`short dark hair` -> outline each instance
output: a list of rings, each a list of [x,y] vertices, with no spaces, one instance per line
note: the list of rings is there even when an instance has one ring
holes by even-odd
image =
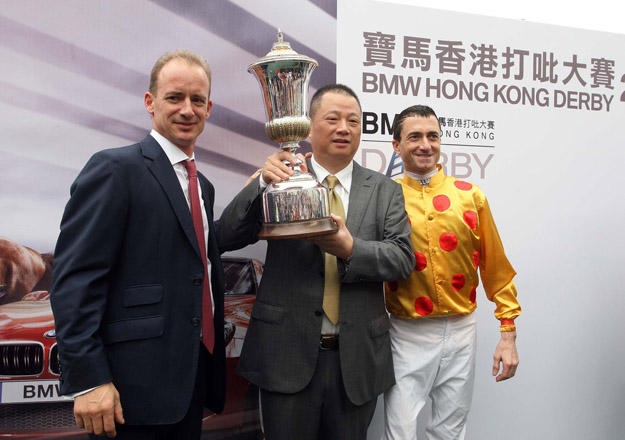
[[[413,105],[403,110],[394,120],[392,129],[393,135],[393,139],[398,142],[402,141],[401,140],[401,132],[404,120],[409,117],[415,116],[426,117],[433,116],[436,118],[439,125],[439,131],[440,129],[440,123],[436,114],[433,109],[427,106],[423,105]]]
[[[341,84],[330,84],[325,86],[324,86],[316,91],[311,100],[309,114],[311,118],[313,118],[319,107],[322,97],[327,93],[336,93],[351,96],[357,101],[359,108],[362,114],[362,108],[359,100],[357,95],[352,89],[345,85]]]
[[[208,96],[210,99],[211,85],[211,68],[207,61],[199,55],[189,50],[181,50],[179,49],[163,54],[156,62],[152,69],[150,77],[149,92],[156,97],[158,86],[158,77],[163,67],[172,60],[182,60],[191,65],[195,65],[201,67],[204,71],[208,79]]]

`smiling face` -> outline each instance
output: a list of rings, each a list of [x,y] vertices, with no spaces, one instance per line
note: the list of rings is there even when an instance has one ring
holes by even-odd
[[[403,122],[399,141],[393,139],[393,148],[401,157],[406,170],[414,173],[423,175],[435,170],[440,157],[440,128],[437,118],[434,116],[423,117],[419,116],[411,116],[406,118]]]
[[[41,255],[32,249],[25,247],[7,239],[0,238],[0,304],[6,303],[19,300],[33,289],[41,279],[46,271],[46,267]]]
[[[353,96],[345,93],[327,92],[322,97],[312,116],[312,124],[310,138],[314,157],[316,161],[330,172],[335,173],[346,167],[352,160],[359,146],[361,133],[361,113],[359,104]]]
[[[209,80],[203,68],[182,59],[173,59],[163,66],[158,76],[156,93],[146,92],[145,97],[145,105],[147,110],[152,116],[153,128],[187,154],[191,156],[197,138],[202,132],[209,116],[212,104],[209,98]]]

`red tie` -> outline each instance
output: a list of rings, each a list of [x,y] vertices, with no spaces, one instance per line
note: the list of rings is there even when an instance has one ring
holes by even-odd
[[[203,343],[209,352],[213,352],[215,338],[209,277],[208,272],[206,246],[201,207],[198,190],[197,170],[194,160],[181,162],[187,170],[189,178],[189,194],[192,219],[203,262],[205,275],[203,281],[202,306],[202,323]]]

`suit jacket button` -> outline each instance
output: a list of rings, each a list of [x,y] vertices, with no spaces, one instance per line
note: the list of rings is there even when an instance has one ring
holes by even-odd
[[[315,315],[319,317],[322,316],[322,312],[319,310],[315,310]]]
[[[193,317],[191,320],[192,326],[197,327],[200,325],[201,321],[199,317]]]
[[[200,286],[202,284],[202,280],[200,278],[196,278],[193,280],[193,284],[196,286]]]

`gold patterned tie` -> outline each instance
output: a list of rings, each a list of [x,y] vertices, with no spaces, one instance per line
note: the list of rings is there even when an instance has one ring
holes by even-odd
[[[336,256],[326,253],[325,256],[325,281],[324,290],[323,309],[330,321],[336,325],[339,320],[339,307],[340,281],[338,273],[337,262]],[[339,180],[334,176],[328,176],[326,179],[328,186],[330,198],[330,205],[332,213],[339,216],[345,220],[345,216],[344,207],[341,199],[334,189]]]

